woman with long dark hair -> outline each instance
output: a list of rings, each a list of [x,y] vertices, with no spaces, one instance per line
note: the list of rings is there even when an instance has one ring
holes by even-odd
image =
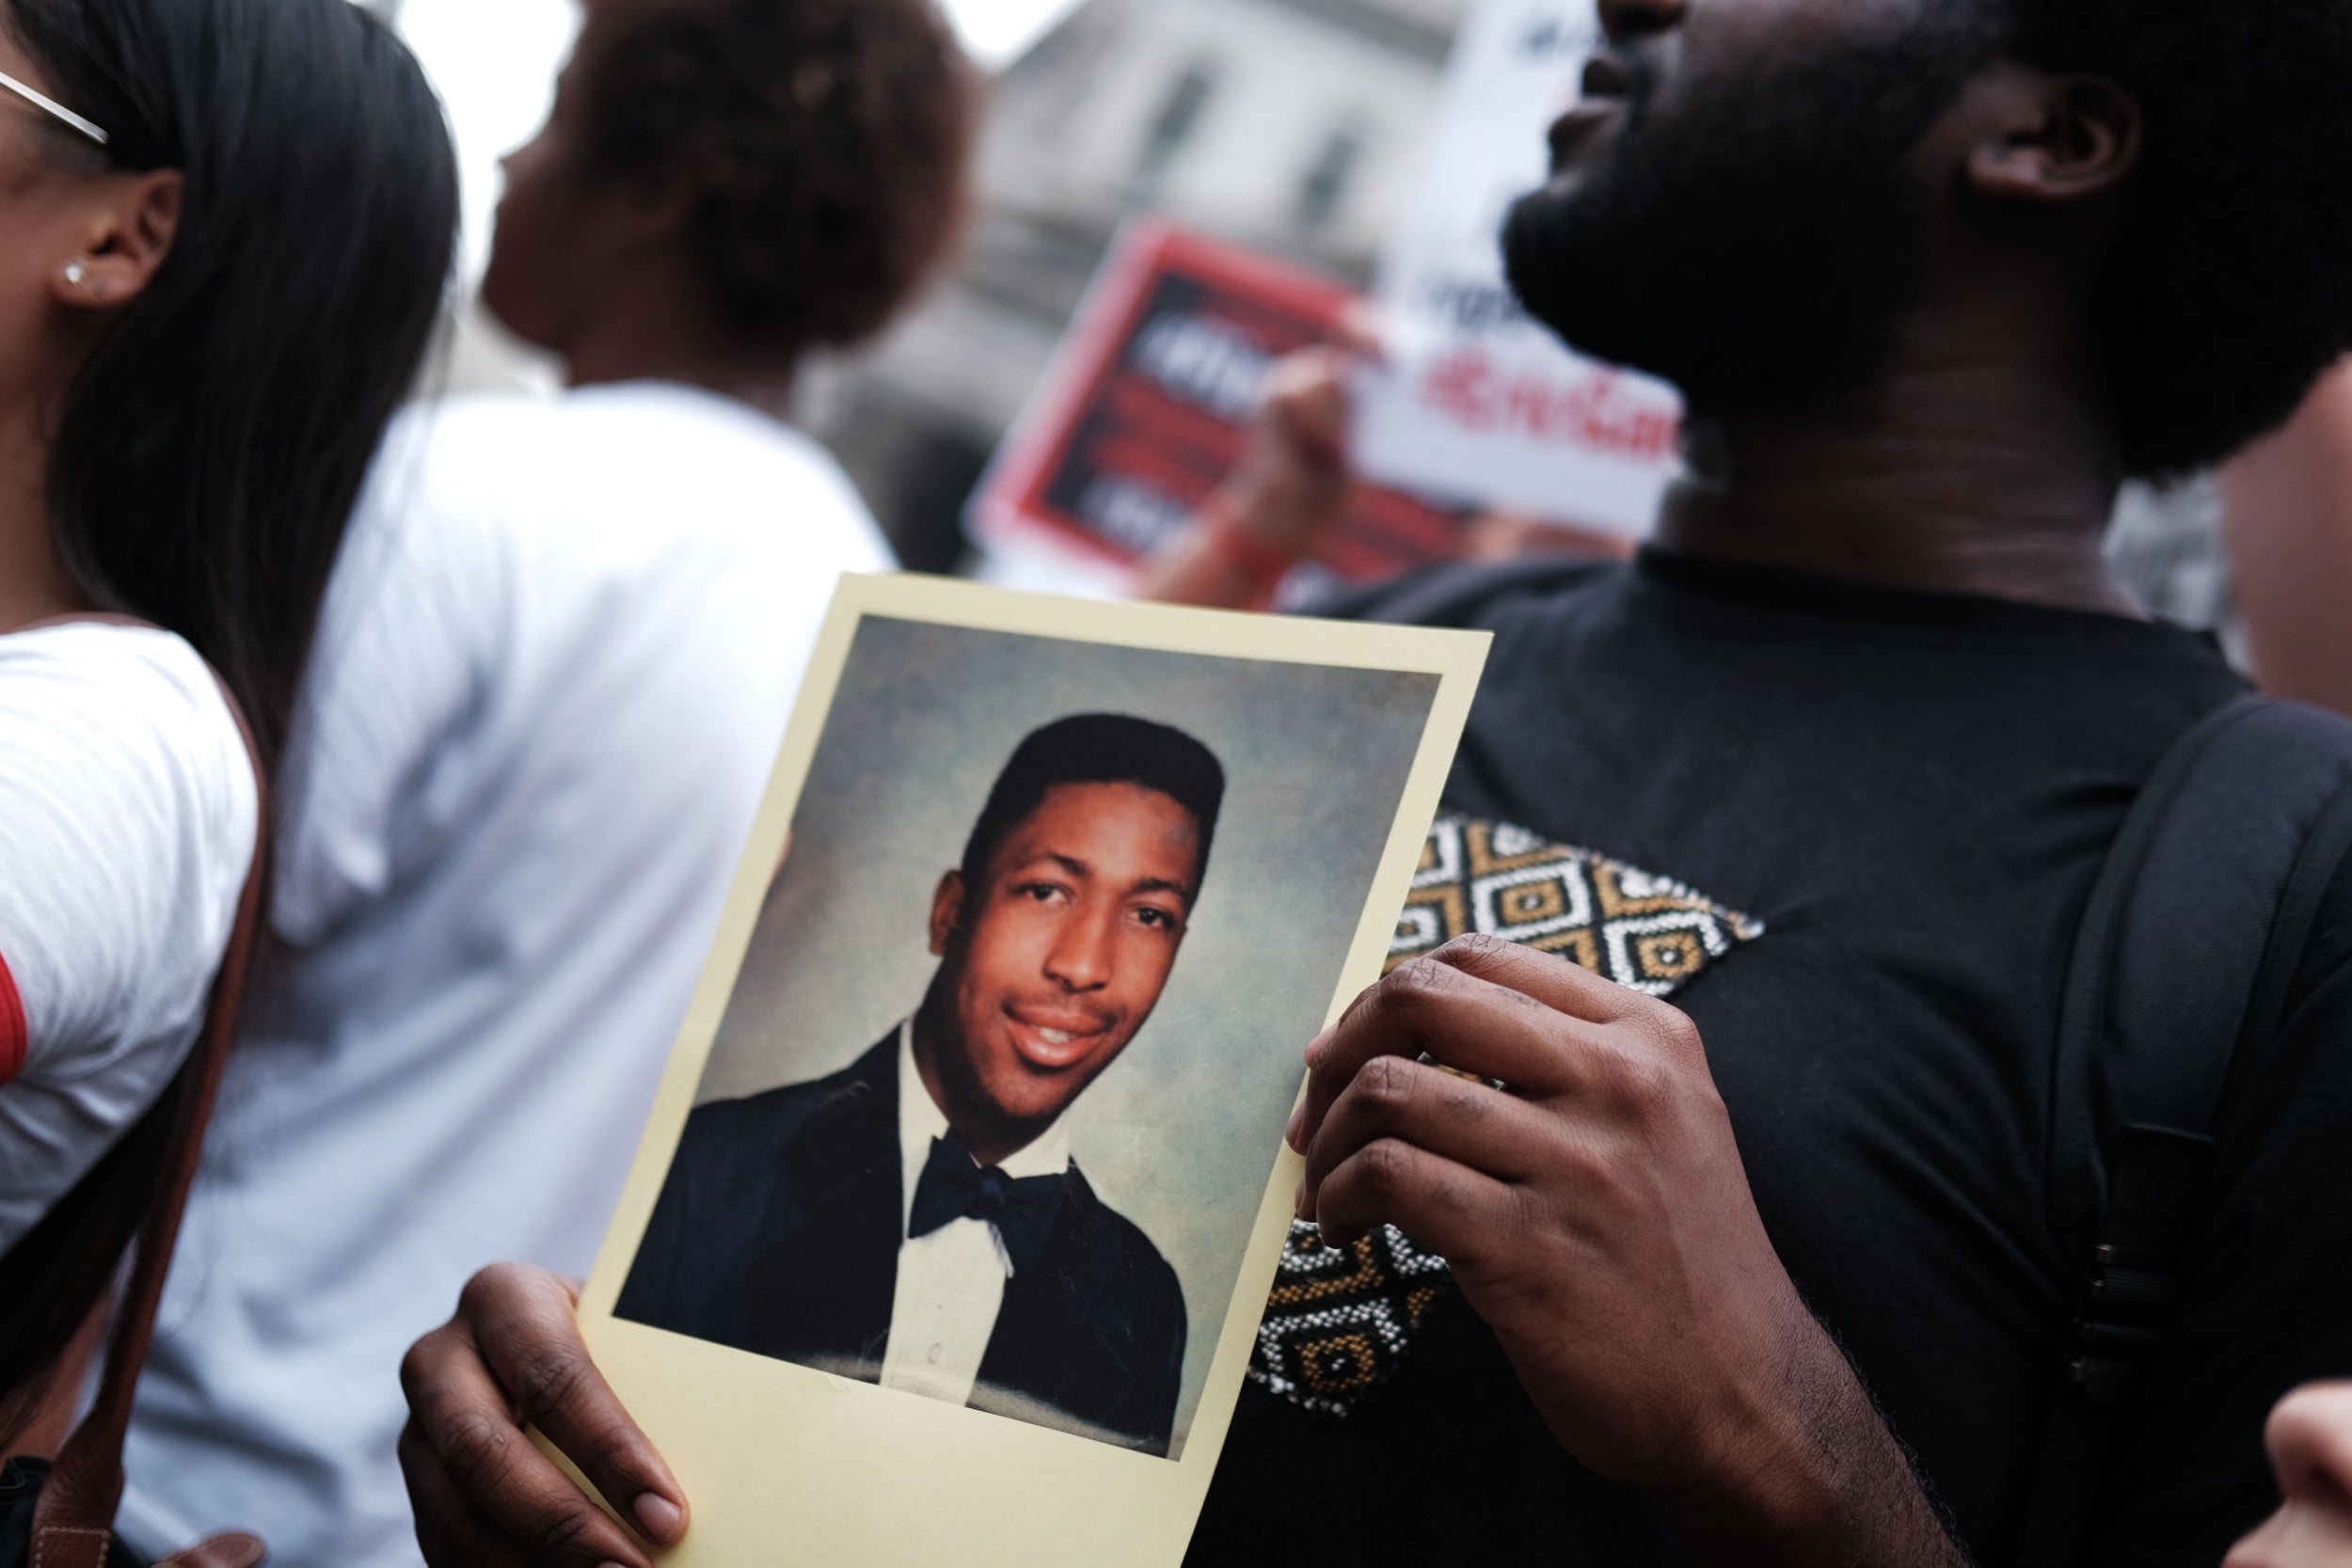
[[[283,752],[323,594],[371,455],[431,341],[450,265],[456,210],[455,174],[442,114],[410,55],[373,17],[343,0],[0,0],[0,1446],[13,1438],[100,1306],[158,1182],[161,1146],[191,1075],[184,1069],[262,828],[256,775],[225,689],[248,724],[264,783]],[[96,612],[135,619],[145,626],[72,619]]]

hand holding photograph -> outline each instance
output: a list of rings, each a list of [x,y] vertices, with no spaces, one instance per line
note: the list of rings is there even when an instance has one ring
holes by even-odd
[[[1297,1164],[1280,1142],[1309,1040],[1381,969],[1486,652],[1484,637],[1045,599],[918,578],[845,581],[723,927],[581,1313],[600,1360],[695,1500],[695,1527],[677,1563],[1177,1564],[1206,1490],[1281,1247]]]

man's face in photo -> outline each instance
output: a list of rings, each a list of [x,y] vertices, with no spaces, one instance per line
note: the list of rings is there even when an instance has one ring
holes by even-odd
[[[1035,812],[1012,828],[995,848],[979,886],[949,872],[935,895],[930,926],[931,951],[944,960],[932,995],[935,1070],[948,1117],[972,1143],[1017,1148],[1042,1132],[1115,1060],[1153,1011],[1180,949],[1200,875],[1201,829],[1189,809],[1163,792],[1136,784],[1064,784],[1050,788]]]

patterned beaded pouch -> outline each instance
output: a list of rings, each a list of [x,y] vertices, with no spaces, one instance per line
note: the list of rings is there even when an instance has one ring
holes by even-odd
[[[1595,972],[1653,996],[1669,996],[1736,948],[1764,934],[1763,927],[1683,885],[1512,826],[1448,814],[1435,823],[1391,946],[1389,970],[1469,933],[1489,933],[1571,959]],[[1344,1418],[1360,1409],[1394,1379],[1419,1329],[1453,1286],[1443,1259],[1416,1247],[1391,1226],[1345,1248],[1325,1247],[1311,1223],[1295,1222],[1248,1370],[1250,1381],[1316,1414]]]

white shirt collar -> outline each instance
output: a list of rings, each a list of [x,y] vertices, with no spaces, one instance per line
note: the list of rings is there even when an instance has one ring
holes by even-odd
[[[929,1158],[932,1141],[948,1133],[950,1125],[922,1078],[914,1057],[911,1018],[899,1025],[898,1060],[898,1118],[902,1163],[901,1237],[909,1227],[916,1187]],[[1065,1119],[1057,1118],[1040,1137],[1001,1163],[1000,1169],[1014,1179],[1062,1174],[1072,1164]]]

